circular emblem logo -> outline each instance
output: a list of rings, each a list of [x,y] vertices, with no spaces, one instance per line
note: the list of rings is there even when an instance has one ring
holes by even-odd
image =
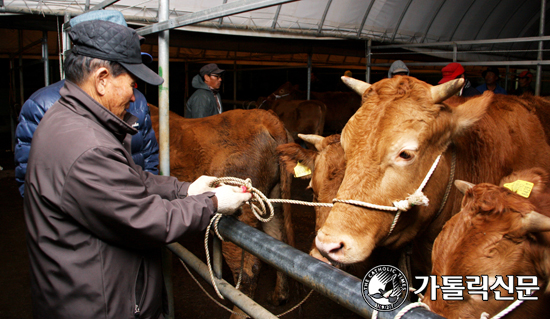
[[[366,302],[372,309],[383,312],[395,310],[401,306],[407,297],[409,289],[409,284],[404,274],[396,267],[389,265],[381,265],[373,268],[366,274],[362,281],[362,296]]]

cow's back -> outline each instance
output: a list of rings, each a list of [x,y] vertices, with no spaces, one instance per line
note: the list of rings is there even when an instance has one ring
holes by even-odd
[[[170,111],[170,160],[171,174],[181,180],[191,181],[202,175],[227,176],[252,179],[252,184],[263,192],[267,192],[279,179],[278,157],[275,151],[277,145],[287,143],[288,137],[283,125],[274,113],[267,111],[256,109],[252,110],[236,110],[228,111],[218,115],[196,119],[186,119]],[[153,126],[158,138],[158,111],[157,107],[151,107],[151,115]]]

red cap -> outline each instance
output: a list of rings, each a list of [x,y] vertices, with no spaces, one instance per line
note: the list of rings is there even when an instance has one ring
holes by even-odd
[[[523,71],[523,72],[519,74],[518,78],[522,78],[527,77],[532,78],[533,76],[533,74],[528,71]]]
[[[446,66],[441,70],[443,77],[438,83],[439,84],[445,83],[452,80],[456,79],[459,76],[463,74],[465,70],[464,69],[461,64],[457,63],[458,62],[454,62],[452,63],[451,63]]]

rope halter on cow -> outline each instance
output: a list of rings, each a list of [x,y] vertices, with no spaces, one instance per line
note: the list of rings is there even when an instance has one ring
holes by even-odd
[[[429,199],[424,195],[422,191],[435,170],[441,158],[441,153],[436,159],[432,165],[432,166],[421,184],[418,189],[404,200],[397,201],[393,202],[393,206],[378,205],[357,200],[345,200],[337,198],[333,199],[333,204],[337,202],[359,206],[374,209],[386,211],[395,211],[396,213],[393,221],[389,231],[386,237],[390,235],[395,227],[401,213],[408,210],[414,206],[429,206]]]

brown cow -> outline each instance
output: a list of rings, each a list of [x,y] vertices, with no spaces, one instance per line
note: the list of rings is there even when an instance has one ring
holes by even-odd
[[[548,173],[539,167],[524,171],[520,171],[502,180],[501,185],[519,180],[528,181],[535,184],[529,198],[523,197],[504,187],[486,183],[475,185],[456,180],[455,185],[465,193],[462,203],[462,210],[448,221],[434,243],[432,258],[432,275],[436,276],[438,285],[442,285],[441,276],[462,276],[463,280],[468,276],[487,276],[488,285],[483,289],[489,292],[484,297],[477,293],[469,293],[469,289],[464,289],[463,300],[444,301],[442,289],[436,289],[436,296],[432,295],[431,282],[423,301],[435,312],[447,318],[479,318],[483,312],[487,312],[491,318],[510,305],[518,296],[516,288],[514,295],[499,287],[500,296],[515,296],[509,301],[496,299],[490,288],[496,281],[497,274],[505,278],[504,282],[508,283],[507,276],[536,276],[541,291],[536,292],[537,301],[525,301],[505,318],[540,318],[547,317],[550,310],[549,280],[550,276],[550,232],[550,217],[550,190],[548,183]]]
[[[348,122],[342,133],[341,142],[346,158],[346,172],[337,195],[337,200],[353,200],[382,206],[364,207],[336,201],[323,226],[317,233],[316,244],[322,255],[338,263],[350,264],[366,260],[375,247],[384,246],[394,250],[412,242],[414,251],[413,268],[414,273],[428,274],[431,269],[431,247],[444,222],[460,210],[460,197],[453,188],[444,202],[447,187],[451,178],[452,167],[456,167],[454,176],[468,181],[496,183],[511,172],[536,166],[550,168],[550,148],[545,141],[545,134],[538,118],[525,105],[503,95],[494,95],[490,92],[471,98],[453,97],[464,81],[459,79],[435,87],[412,77],[403,76],[383,80],[371,85],[355,80],[355,90],[363,93],[363,105]],[[421,193],[417,192],[440,154],[442,158]],[[410,202],[401,202],[411,196],[417,206],[407,207]],[[400,214],[380,209],[397,209],[401,210]],[[456,166],[452,164],[453,153],[456,154]]]
[[[284,124],[286,128],[292,136],[295,141],[300,140],[297,133],[322,135],[324,128],[326,112],[326,108],[325,104],[319,101],[295,100],[289,100],[271,99],[271,96],[259,104],[261,109],[270,109],[274,111]]]
[[[320,101],[325,104],[327,110],[325,124],[325,132],[332,134],[341,132],[346,123],[359,108],[361,105],[361,100],[359,96],[353,92],[311,92],[310,99]],[[279,100],[305,100],[307,92],[299,91],[297,85],[293,86],[290,82],[286,82],[267,98],[275,98]]]
[[[297,144],[291,143],[278,146],[277,148],[280,158],[289,173],[294,173],[294,169],[298,163],[307,167],[311,170],[311,174],[301,178],[305,178],[310,179],[309,187],[313,192],[313,201],[323,203],[332,203],[332,199],[336,197],[337,192],[343,179],[346,165],[344,152],[340,142],[340,135],[337,134],[326,137],[315,135],[298,134],[300,138],[314,146],[315,149],[305,149]],[[381,263],[392,264],[396,264],[398,255],[394,254],[390,255],[387,251],[381,250],[377,250],[368,261],[352,265],[351,267],[339,264],[333,264],[361,278],[373,266]],[[323,207],[317,206],[314,207],[316,215],[315,232],[323,225],[330,211],[330,207]],[[329,264],[329,260],[321,255],[313,243],[310,251],[310,255]]]
[[[203,175],[223,177],[251,178],[252,185],[270,198],[290,198],[290,175],[279,164],[276,151],[276,146],[293,141],[278,118],[272,111],[256,110],[232,110],[218,115],[196,119],[186,119],[170,111],[169,119],[170,137],[170,174],[181,180],[192,181]],[[262,228],[268,234],[293,246],[293,231],[291,223],[289,204],[284,204],[282,214],[278,209],[275,217],[269,223],[263,224],[257,220],[247,205],[243,206],[243,213],[239,216],[240,220],[256,228]],[[253,298],[262,261],[252,255],[246,253],[241,288],[242,292]],[[236,282],[241,266],[241,249],[230,242],[224,242],[222,248],[225,259],[232,271]],[[288,286],[285,275],[277,272],[277,285],[272,296],[273,303],[277,305],[288,299]],[[150,105],[152,123],[158,139],[158,108]]]

